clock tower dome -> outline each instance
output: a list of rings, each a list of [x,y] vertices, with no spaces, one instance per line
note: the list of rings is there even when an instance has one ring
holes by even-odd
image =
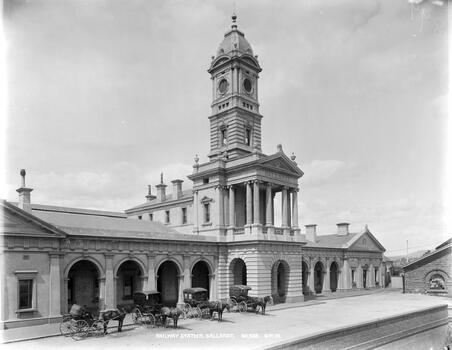
[[[208,71],[211,75],[212,85],[212,114],[209,118],[210,122],[210,152],[208,156],[212,160],[225,155],[230,159],[245,155],[255,151],[261,152],[261,122],[262,116],[259,112],[258,91],[258,80],[261,69],[256,56],[253,53],[251,46],[245,38],[244,33],[237,29],[235,13],[232,17],[232,27],[224,36],[216,55],[212,57],[212,62]]]

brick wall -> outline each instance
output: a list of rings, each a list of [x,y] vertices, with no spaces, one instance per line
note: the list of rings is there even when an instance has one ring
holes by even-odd
[[[451,248],[449,248],[437,253],[418,262],[404,268],[405,276],[405,288],[406,292],[419,293],[424,293],[428,288],[429,279],[433,274],[437,273],[444,277],[446,284],[446,288],[449,295],[452,295],[452,281],[450,273],[451,265]]]

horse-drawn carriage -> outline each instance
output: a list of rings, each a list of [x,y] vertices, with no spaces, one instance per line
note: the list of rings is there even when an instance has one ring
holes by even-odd
[[[254,297],[248,296],[248,292],[253,288],[245,285],[232,285],[229,291],[231,307],[233,311],[244,312],[248,311],[250,309],[254,312],[259,313],[257,312],[262,311],[262,314],[265,314],[266,303],[272,304],[273,300],[271,296],[261,297]]]
[[[155,290],[151,290],[147,291],[143,291],[135,292],[133,297],[134,299],[134,307],[132,311],[132,318],[135,324],[142,325],[147,325],[154,326],[162,324],[161,310],[163,306],[160,302],[160,293]]]
[[[208,294],[208,290],[198,287],[193,288],[188,288],[183,290],[184,302],[184,316],[188,318],[198,317],[201,318],[205,315],[209,313],[208,304],[209,306]]]
[[[115,320],[119,322],[118,327],[118,331],[121,331],[123,322],[125,317],[125,313],[117,309],[107,310],[100,311],[98,317],[94,317],[94,312],[89,311],[82,307],[74,303],[71,307],[69,314],[63,316],[59,326],[61,335],[70,335],[75,340],[79,340],[85,338],[90,335],[93,336],[101,336],[107,334],[107,327],[110,320]]]

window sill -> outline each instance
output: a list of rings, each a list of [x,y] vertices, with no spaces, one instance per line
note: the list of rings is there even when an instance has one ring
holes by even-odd
[[[26,313],[30,313],[38,311],[36,308],[31,308],[27,309],[20,309],[15,311],[16,314]]]
[[[204,223],[202,224],[203,228],[205,226],[212,226],[212,223],[210,222],[208,223]]]

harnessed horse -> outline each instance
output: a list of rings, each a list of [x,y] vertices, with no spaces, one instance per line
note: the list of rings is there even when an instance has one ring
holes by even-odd
[[[166,307],[162,307],[161,310],[162,323],[166,326],[166,322],[167,318],[171,318],[173,321],[174,327],[177,328],[177,326],[178,320],[183,313],[183,312],[180,308],[176,307],[170,307],[172,308]]]
[[[207,302],[204,306],[204,307],[209,309],[209,313],[212,320],[213,318],[213,313],[217,311],[218,317],[218,322],[222,321],[222,316],[225,308],[229,311],[228,312],[230,311],[230,306],[228,302],[222,301],[210,301],[212,302]]]
[[[126,312],[123,311],[125,310],[113,309],[106,309],[108,310],[104,310],[100,311],[99,315],[99,319],[103,321],[104,323],[104,334],[106,334],[109,321],[114,320],[118,321],[118,332],[121,332],[125,316],[126,316]]]
[[[273,303],[273,298],[270,296],[266,296],[264,297],[248,297],[248,302],[249,302],[254,305],[252,306],[255,308],[258,306],[260,306],[262,310],[262,315],[265,315],[266,305],[268,302],[271,306]]]

